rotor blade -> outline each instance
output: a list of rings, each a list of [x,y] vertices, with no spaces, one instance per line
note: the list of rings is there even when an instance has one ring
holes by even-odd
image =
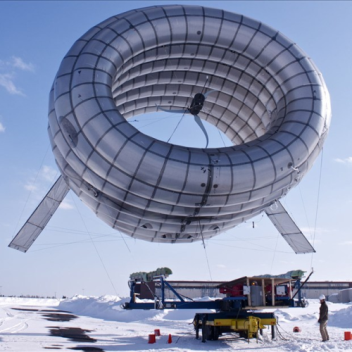
[[[218,92],[218,90],[212,90],[208,91],[208,92],[204,94],[204,97],[207,98],[207,96],[214,92]]]
[[[311,253],[316,251],[292,219],[283,206],[278,200],[275,205],[275,204],[265,209],[266,214],[274,225],[296,254],[307,253]],[[277,207],[274,209],[271,208]]]
[[[25,253],[35,241],[47,224],[69,191],[69,188],[65,182],[62,174],[56,181],[52,187],[26,222],[8,246],[12,248],[16,249]]]
[[[193,115],[194,117],[195,122],[197,123],[203,132],[206,138],[206,146],[205,148],[209,147],[208,146],[209,139],[208,136],[207,132],[199,116],[197,115]]]
[[[187,109],[177,110],[167,110],[162,108],[157,105],[157,108],[165,112],[170,113],[186,114],[189,114],[189,111]]]

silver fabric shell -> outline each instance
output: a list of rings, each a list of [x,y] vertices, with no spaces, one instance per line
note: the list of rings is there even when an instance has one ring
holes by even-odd
[[[50,94],[49,119],[49,134],[55,158],[67,184],[81,200],[93,210],[97,216],[111,226],[135,238],[158,242],[188,242],[209,238],[235,226],[263,211],[297,184],[311,167],[321,149],[329,127],[331,114],[329,95],[322,76],[311,60],[299,47],[276,30],[245,16],[216,9],[196,6],[167,5],[133,10],[110,18],[91,29],[75,42],[61,63]],[[140,132],[127,121],[129,117],[157,110],[157,106],[166,109],[183,109],[190,105],[194,95],[202,90],[206,83],[208,90],[217,90],[206,98],[207,109],[202,110],[199,116],[221,130],[234,143],[232,147],[200,149],[173,145],[150,137]]]

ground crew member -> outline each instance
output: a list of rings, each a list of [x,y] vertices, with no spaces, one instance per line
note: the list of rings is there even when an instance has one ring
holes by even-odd
[[[319,298],[321,304],[320,309],[319,319],[318,322],[320,325],[320,331],[322,338],[322,342],[328,341],[329,340],[329,336],[327,331],[328,315],[328,307],[325,301],[325,295],[320,295]]]

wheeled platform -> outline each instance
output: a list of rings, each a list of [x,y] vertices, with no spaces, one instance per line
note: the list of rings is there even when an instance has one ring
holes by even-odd
[[[258,338],[258,334],[261,333],[264,328],[271,327],[271,332],[272,338],[275,338],[275,327],[277,323],[277,320],[274,313],[268,313],[240,311],[236,313],[232,312],[204,313],[197,313],[194,318],[193,323],[196,333],[196,338],[199,339],[199,331],[202,330],[202,342],[209,340],[217,340],[224,333],[235,332],[240,334],[238,336],[249,339],[254,337]]]
[[[217,286],[221,292],[227,296],[219,299],[204,301],[197,301],[181,295],[161,276],[154,278],[153,283],[159,282],[161,290],[161,298],[154,294],[154,301],[142,302],[137,298],[138,294],[135,290],[136,286],[142,282],[135,279],[129,282],[131,301],[124,303],[123,309],[210,309],[217,311],[213,313],[197,313],[194,318],[193,323],[196,333],[196,338],[199,339],[199,331],[202,330],[202,342],[209,340],[216,340],[224,333],[236,332],[241,337],[248,339],[257,338],[263,329],[271,328],[271,336],[275,339],[275,327],[278,321],[273,312],[261,312],[262,309],[275,308],[304,307],[305,303],[300,294],[301,289],[310,276],[306,280],[302,285],[300,281],[302,275],[295,277],[290,275],[289,277],[244,277]],[[178,299],[165,300],[165,289],[172,291]],[[298,293],[298,300],[293,299]],[[292,290],[296,290],[294,296]]]

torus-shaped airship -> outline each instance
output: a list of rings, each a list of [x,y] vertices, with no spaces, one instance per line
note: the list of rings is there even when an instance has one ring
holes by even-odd
[[[242,15],[218,9],[195,6],[163,5],[132,10],[112,17],[92,28],[75,42],[63,60],[54,80],[50,95],[48,132],[55,158],[61,175],[9,246],[25,253],[44,228],[70,189],[108,225],[135,238],[153,242],[184,243],[211,238],[263,212],[267,215],[296,253],[314,252],[313,248],[278,200],[300,182],[318,156],[328,132],[331,116],[330,98],[323,77],[313,62],[298,46],[279,32],[260,22]],[[128,118],[141,114],[166,110],[170,112],[184,112],[186,117],[194,118],[209,140],[201,120],[214,125],[232,141],[233,146],[219,148],[191,148],[161,141],[142,133],[128,122]]]

